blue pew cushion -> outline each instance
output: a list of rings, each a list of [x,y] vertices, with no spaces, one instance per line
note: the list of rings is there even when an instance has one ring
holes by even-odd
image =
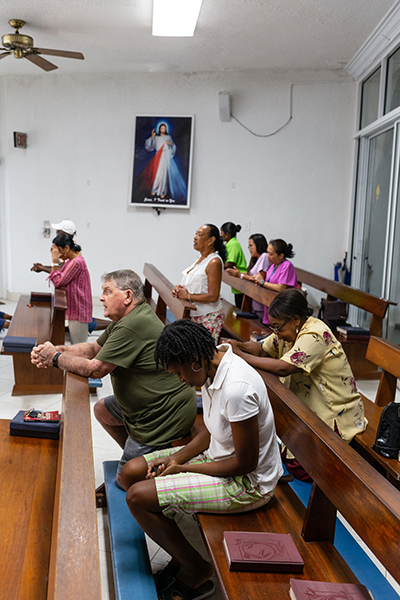
[[[116,598],[120,600],[131,600],[135,598],[142,600],[157,600],[157,595],[154,579],[152,574],[145,536],[142,530],[131,514],[126,503],[126,493],[115,482],[119,461],[107,461],[103,463],[108,511],[110,535],[113,563]]]

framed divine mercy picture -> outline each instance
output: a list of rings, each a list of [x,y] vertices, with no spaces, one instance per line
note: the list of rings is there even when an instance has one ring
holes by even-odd
[[[190,200],[191,174],[193,139],[193,116],[136,116],[134,143],[132,190],[129,204],[153,207],[190,208]]]

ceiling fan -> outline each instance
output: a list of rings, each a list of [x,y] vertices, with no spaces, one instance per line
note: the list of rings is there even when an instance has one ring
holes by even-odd
[[[0,59],[12,54],[18,59],[25,58],[39,67],[46,71],[51,71],[58,68],[57,66],[40,56],[42,54],[84,60],[83,54],[79,52],[75,52],[51,49],[39,48],[34,47],[34,42],[32,37],[25,35],[19,33],[19,29],[24,26],[25,21],[17,19],[11,19],[8,24],[15,29],[15,33],[2,35],[2,42],[3,46],[0,50],[6,50],[0,54]]]

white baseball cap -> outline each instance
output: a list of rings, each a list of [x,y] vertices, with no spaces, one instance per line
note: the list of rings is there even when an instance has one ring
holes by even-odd
[[[57,224],[51,224],[52,228],[56,230],[60,230],[72,236],[76,233],[76,226],[74,222],[70,220],[64,220]]]

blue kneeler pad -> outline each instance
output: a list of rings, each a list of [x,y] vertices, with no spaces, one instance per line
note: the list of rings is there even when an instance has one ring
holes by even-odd
[[[177,320],[177,319],[170,309],[168,307],[166,310],[166,318],[169,324],[170,323],[171,323]]]
[[[103,387],[103,383],[101,379],[97,379],[89,378],[88,380],[89,388],[102,387]]]
[[[157,594],[153,577],[144,533],[129,511],[126,501],[126,493],[118,487],[115,481],[119,461],[108,461],[103,462],[111,542],[116,596],[118,600],[132,600],[132,598],[157,600]]]
[[[334,546],[359,580],[364,585],[371,591],[374,600],[399,600],[399,596],[372,560],[368,556],[349,532],[339,519],[336,519]],[[294,481],[289,483],[290,486],[299,498],[302,503],[307,507],[312,485],[295,479]],[[287,472],[285,466],[283,465],[286,474]]]

